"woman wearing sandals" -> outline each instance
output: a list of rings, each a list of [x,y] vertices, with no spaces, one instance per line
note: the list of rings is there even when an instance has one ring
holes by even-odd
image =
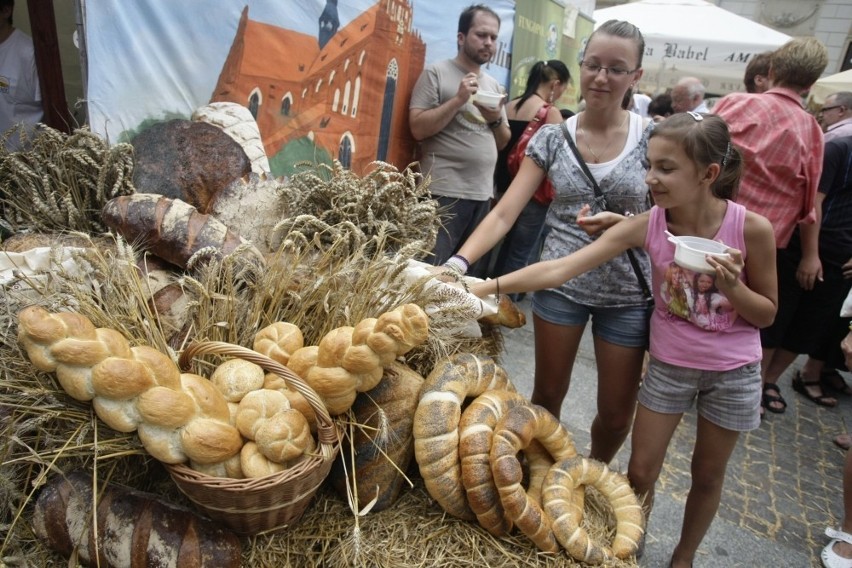
[[[556,191],[546,218],[548,230],[541,259],[562,258],[594,240],[575,222],[584,204],[595,203],[595,190],[566,142],[563,124],[595,177],[612,210],[622,213],[640,213],[650,208],[648,189],[644,180],[647,169],[646,149],[652,122],[622,108],[621,103],[627,91],[640,80],[644,42],[640,30],[628,22],[612,20],[602,24],[588,39],[581,64],[580,87],[586,109],[560,125],[544,125],[529,143],[520,170],[504,195],[446,266],[460,272],[487,253],[508,232],[546,174]],[[553,288],[536,292],[533,298],[536,366],[532,401],[559,417],[584,329],[591,317],[598,374],[597,414],[591,427],[591,457],[609,463],[625,441],[633,419],[648,333],[646,298],[627,255],[621,255],[580,277]],[[644,281],[650,281],[649,263],[643,250],[635,252]]]

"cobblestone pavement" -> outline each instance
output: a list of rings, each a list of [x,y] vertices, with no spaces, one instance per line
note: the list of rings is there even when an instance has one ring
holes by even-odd
[[[778,382],[788,406],[785,414],[768,414],[758,429],[742,436],[730,461],[719,512],[699,551],[695,566],[707,567],[752,566],[820,566],[819,553],[828,540],[823,534],[825,527],[838,524],[842,513],[842,467],[844,454],[831,440],[852,425],[852,397],[838,396],[839,404],[836,408],[819,407],[791,389],[791,377],[804,361],[801,357]],[[641,562],[641,566],[665,566],[679,533],[683,509],[690,483],[690,462],[695,433],[696,416],[694,411],[687,414],[673,437],[657,489],[657,499],[649,527],[647,551]],[[563,406],[562,420],[573,434],[579,448],[588,448],[589,428],[595,412],[596,376],[592,344],[587,330],[578,358],[569,394]],[[504,331],[505,346],[501,362],[520,391],[528,397],[531,393],[534,368],[532,319],[528,299],[520,303],[529,317],[526,327]],[[611,465],[625,472],[629,453],[629,439]],[[852,375],[845,374],[847,381],[852,385]]]

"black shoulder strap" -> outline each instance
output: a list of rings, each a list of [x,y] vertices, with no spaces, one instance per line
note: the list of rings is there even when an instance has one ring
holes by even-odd
[[[608,210],[608,208],[605,197],[596,180],[590,171],[579,150],[570,135],[565,120],[561,124],[562,133],[575,156],[578,164],[586,176],[593,187],[597,203],[601,206],[602,209]],[[626,252],[636,276],[643,293],[649,303],[653,301],[653,296],[639,264],[632,249],[628,249]]]

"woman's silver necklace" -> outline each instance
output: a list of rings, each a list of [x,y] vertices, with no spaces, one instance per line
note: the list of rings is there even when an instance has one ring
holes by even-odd
[[[584,143],[594,159],[594,163],[601,163],[600,155],[593,150],[589,143],[589,137],[584,129],[580,126],[580,122],[578,117],[577,128],[578,132],[582,134],[584,139]],[[612,137],[609,141],[604,149],[602,150],[601,155],[606,155],[613,142],[616,137]],[[630,113],[625,112],[624,120],[618,128],[620,130],[624,126]]]

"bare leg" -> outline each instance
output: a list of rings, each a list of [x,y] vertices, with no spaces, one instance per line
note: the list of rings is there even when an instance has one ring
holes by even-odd
[[[852,451],[847,451],[843,475],[844,518],[841,525],[841,530],[852,535]],[[833,549],[835,553],[845,558],[852,558],[852,544],[841,541],[834,545]]]
[[[534,315],[535,347],[535,371],[534,388],[531,399],[534,404],[540,405],[552,413],[556,418],[560,418],[562,404],[569,388],[572,370],[585,326],[567,326],[550,323]]]
[[[672,560],[672,567],[691,566],[697,549],[714,519],[719,505],[727,464],[739,438],[739,432],[725,429],[707,420],[699,415],[696,440],[694,447],[691,466],[692,482],[686,503],[680,541],[674,549]]]
[[[636,493],[643,502],[643,508],[647,520],[653,507],[655,485],[661,471],[669,443],[674,432],[682,417],[682,413],[674,414],[664,414],[653,411],[639,404],[637,408],[631,443],[631,454],[628,467],[628,477]]]
[[[594,342],[598,375],[597,398],[597,413],[591,428],[591,450],[590,457],[608,463],[612,460],[621,447],[630,430],[636,409],[636,403],[645,349],[624,347],[596,338]]]

